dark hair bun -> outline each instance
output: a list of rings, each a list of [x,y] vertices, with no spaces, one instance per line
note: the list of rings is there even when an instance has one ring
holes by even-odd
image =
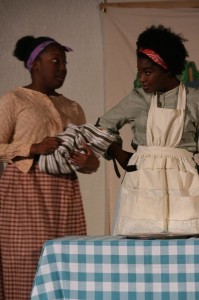
[[[31,52],[33,51],[35,43],[35,38],[32,36],[25,36],[23,37],[17,41],[13,55],[21,61],[26,62],[28,59]]]
[[[41,37],[36,38],[32,36],[24,36],[18,40],[15,46],[13,53],[14,56],[21,61],[23,61],[25,66],[29,57],[32,52],[37,46],[43,42],[53,40],[52,38],[43,36]]]

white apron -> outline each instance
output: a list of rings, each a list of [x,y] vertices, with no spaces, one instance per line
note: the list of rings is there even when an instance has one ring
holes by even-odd
[[[152,97],[147,123],[147,146],[139,146],[136,152],[129,161],[128,165],[136,165],[138,170],[134,172],[130,172],[126,173],[121,189],[118,202],[118,206],[116,210],[115,223],[113,235],[130,235],[134,233],[158,233],[162,232],[183,233],[199,233],[199,179],[192,153],[186,150],[177,148],[182,136],[184,120],[186,100],[186,94],[184,86],[180,85],[179,89],[177,109],[169,109],[157,107],[157,96]]]

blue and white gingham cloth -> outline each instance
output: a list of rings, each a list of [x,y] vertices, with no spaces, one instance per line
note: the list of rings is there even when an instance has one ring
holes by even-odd
[[[175,240],[136,240],[126,239],[119,237],[65,237],[65,238],[48,241],[44,244],[43,251],[41,255],[32,291],[31,300],[53,300],[57,299],[83,300],[153,300],[195,300],[199,299],[199,239]]]

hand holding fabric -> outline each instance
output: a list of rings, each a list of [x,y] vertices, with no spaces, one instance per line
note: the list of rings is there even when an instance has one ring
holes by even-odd
[[[45,155],[40,155],[39,160],[39,167],[40,171],[49,173],[54,174],[67,174],[72,173],[76,171],[87,173],[91,173],[96,170],[99,166],[99,161],[97,157],[102,156],[105,152],[114,139],[109,133],[100,130],[91,124],[86,123],[86,124],[79,126],[73,124],[69,124],[64,131],[57,136],[62,140],[61,145],[52,153]],[[70,159],[72,154],[72,160]]]
[[[39,143],[33,144],[31,147],[30,152],[30,156],[38,155],[42,154],[44,155],[52,153],[61,145],[62,141],[60,138],[56,137],[46,137]]]
[[[96,172],[100,164],[100,162],[98,158],[95,155],[92,150],[87,144],[83,144],[82,146],[85,151],[85,153],[79,152],[76,151],[71,154],[71,159],[70,159],[73,163],[79,167],[78,172],[85,173],[91,173]]]
[[[108,152],[112,157],[112,158],[117,160],[120,165],[123,169],[128,171],[128,162],[131,157],[134,154],[123,150],[121,145],[115,142],[114,142],[109,146],[108,151]]]

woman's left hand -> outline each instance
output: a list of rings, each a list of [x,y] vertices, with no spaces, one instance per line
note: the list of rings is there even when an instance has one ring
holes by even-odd
[[[76,171],[78,171],[82,173],[91,173],[96,172],[100,164],[100,162],[91,149],[88,145],[84,144],[83,147],[85,151],[85,153],[75,152],[72,153],[71,156],[70,160],[76,165],[80,168]]]

